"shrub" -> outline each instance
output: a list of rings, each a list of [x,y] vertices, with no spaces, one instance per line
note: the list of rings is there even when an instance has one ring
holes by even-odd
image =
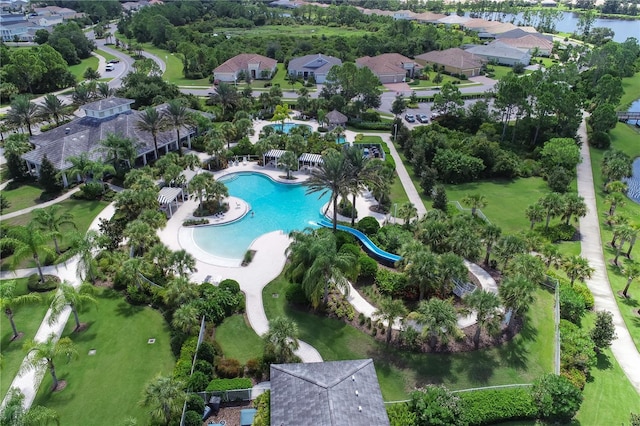
[[[263,362],[262,358],[252,358],[247,361],[245,368],[248,375],[257,379],[261,379],[263,375]]]
[[[567,378],[551,374],[547,374],[535,381],[531,390],[532,399],[538,410],[538,414],[541,418],[560,422],[567,423],[571,420],[579,409],[583,399],[582,394],[579,389],[570,382]]]
[[[597,359],[594,349],[594,344],[588,333],[569,321],[561,320],[560,323],[561,349],[561,367],[563,371],[568,371],[574,368],[581,370],[586,374],[592,366],[596,365]]]
[[[365,323],[366,319],[365,315],[363,313],[359,313],[358,318],[358,322],[361,327],[364,323]]]
[[[308,302],[306,295],[302,286],[298,284],[292,283],[287,288],[285,296],[287,301],[294,304],[306,305]]]
[[[439,425],[461,426],[465,424],[462,403],[459,397],[453,394],[445,387],[429,385],[425,388],[411,393],[410,398],[409,407],[416,415],[416,426]]]
[[[416,424],[416,414],[411,411],[407,403],[398,403],[391,405],[386,405],[386,409],[389,420],[390,426],[403,426],[412,425]]]
[[[388,121],[386,122],[365,122],[349,121],[347,124],[357,129],[365,130],[369,130],[390,131],[392,130],[393,123]]]
[[[379,291],[384,295],[393,297],[403,292],[408,283],[405,275],[385,268],[379,268],[376,274],[375,283]]]
[[[378,270],[378,263],[372,258],[365,254],[361,254],[358,258],[358,263],[360,272],[359,277],[363,279],[369,280],[374,278]]]
[[[582,390],[583,390],[586,383],[586,376],[584,372],[576,368],[570,368],[568,369],[562,369],[561,375],[569,380],[573,385]]]
[[[421,337],[419,332],[415,328],[411,327],[407,327],[404,331],[401,332],[400,337],[400,343],[403,347],[412,351],[419,351],[421,344]]]
[[[378,222],[375,218],[370,216],[366,216],[357,222],[356,229],[357,229],[365,234],[370,237],[374,236],[380,228],[380,226]]]
[[[97,200],[101,198],[105,189],[102,183],[96,182],[88,182],[82,185],[79,192],[73,194],[72,198],[76,199],[89,200]]]
[[[204,409],[205,403],[204,399],[200,396],[196,394],[189,394],[187,398],[187,402],[186,409],[188,411],[195,411],[201,413],[202,413]]]
[[[339,251],[342,253],[349,253],[353,254],[356,258],[360,256],[361,252],[360,248],[355,244],[347,243],[343,245],[342,246]]]
[[[254,407],[256,407],[256,411],[253,422],[253,426],[270,426],[270,391],[266,391],[257,397],[254,401]]]
[[[339,230],[335,233],[336,241],[336,247],[338,250],[345,244],[357,244],[356,238],[352,235],[344,231],[339,231]]]
[[[342,198],[338,204],[338,214],[339,214],[345,217],[350,218],[352,217],[352,213],[355,218],[359,217],[356,209],[354,209],[353,205],[350,201]]]
[[[580,324],[581,319],[584,315],[586,311],[585,306],[585,301],[582,295],[574,290],[570,285],[561,284],[559,293],[560,299],[560,312],[561,318],[568,320],[576,324]]]
[[[228,291],[232,294],[238,294],[240,291],[240,287],[239,283],[235,280],[231,279],[225,279],[219,283],[219,288],[222,290]]]
[[[143,290],[137,286],[132,284],[129,284],[126,289],[126,297],[130,304],[135,305],[144,305],[149,303],[149,298],[147,294]]]
[[[184,426],[201,426],[203,422],[202,421],[201,414],[195,411],[190,410],[185,413],[184,422]]]
[[[463,402],[464,408],[464,418],[469,425],[477,425],[492,424],[514,420],[535,418],[537,413],[537,409],[533,402],[529,389],[525,388],[508,388],[506,389],[482,390],[463,392],[458,394]]]
[[[213,365],[215,356],[216,355],[215,348],[212,344],[204,340],[199,347],[198,352],[197,359],[201,361],[205,361]]]
[[[211,375],[207,375],[200,371],[196,371],[188,378],[187,385],[187,389],[190,391],[197,392],[205,390],[208,384],[211,379]]]
[[[560,223],[541,230],[541,234],[552,242],[565,241],[572,241],[576,233],[576,230],[574,226],[570,224]]]
[[[55,277],[56,276],[45,275],[45,281],[41,283],[39,274],[33,274],[28,277],[27,286],[28,290],[32,292],[46,292],[51,291],[57,289],[59,282],[59,278]]]
[[[186,382],[188,377],[190,373],[194,355],[196,350],[197,344],[197,337],[191,337],[184,342],[180,351],[180,355],[174,367],[173,374],[174,378],[181,381]]]
[[[252,383],[251,379],[247,378],[238,378],[228,379],[221,378],[223,379],[213,379],[209,384],[206,389],[207,392],[222,391],[241,389],[248,389],[252,388]]]
[[[609,149],[611,144],[611,139],[608,133],[603,131],[598,131],[593,133],[592,133],[589,139],[589,144],[593,147],[600,149]]]
[[[594,327],[591,331],[590,335],[595,346],[600,349],[603,349],[611,346],[612,340],[616,339],[616,336],[612,313],[608,311],[597,311]]]
[[[194,372],[197,371],[201,372],[209,376],[208,380],[209,378],[210,380],[212,373],[213,375],[213,366],[209,361],[201,359],[196,358],[196,362],[194,366]]]
[[[209,224],[209,220],[205,218],[200,218],[202,219],[188,219],[184,221],[183,222],[183,226],[188,227],[186,226],[191,226],[204,225]]]
[[[224,359],[219,359],[216,368],[217,375],[223,378],[235,378],[241,375],[242,371],[242,367],[240,363],[237,359],[229,358]]]
[[[574,291],[579,294],[584,298],[585,302],[585,308],[590,311],[594,306],[594,296],[590,290],[585,284],[581,283],[575,282],[573,286]]]

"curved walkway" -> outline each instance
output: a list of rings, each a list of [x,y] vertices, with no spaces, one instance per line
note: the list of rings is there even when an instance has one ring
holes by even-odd
[[[640,356],[622,317],[609,282],[602,245],[591,163],[586,127],[586,114],[577,132],[583,142],[581,147],[582,161],[577,168],[577,179],[579,195],[583,197],[588,208],[587,215],[580,219],[581,255],[586,258],[595,270],[592,277],[585,282],[593,294],[595,302],[595,310],[606,310],[612,313],[617,339],[613,340],[611,348],[613,353],[624,372],[638,393],[640,393]]]
[[[36,209],[44,208],[60,202],[70,198],[72,195],[80,190],[80,186],[76,186],[76,187],[66,192],[60,196],[52,200],[45,202],[23,209],[13,212],[2,215],[0,215],[0,221],[16,217],[30,212]]]

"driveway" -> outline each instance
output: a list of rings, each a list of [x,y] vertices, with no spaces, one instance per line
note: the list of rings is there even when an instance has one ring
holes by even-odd
[[[405,95],[405,96],[409,96],[413,90],[407,83],[401,82],[403,83],[390,83],[384,84],[384,87],[388,90],[395,93],[401,93]]]

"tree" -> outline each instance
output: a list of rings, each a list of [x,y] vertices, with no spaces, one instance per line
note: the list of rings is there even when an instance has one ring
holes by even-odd
[[[561,194],[555,193],[550,193],[543,197],[537,202],[545,209],[546,218],[545,229],[548,229],[551,218],[558,216],[562,212],[563,204],[563,200]]]
[[[30,256],[34,259],[41,282],[45,282],[45,280],[40,259],[40,253],[50,256],[55,256],[55,251],[48,246],[48,241],[51,237],[51,233],[41,231],[34,222],[30,222],[27,226],[12,226],[7,232],[7,236],[0,241],[0,244],[9,246],[14,249],[12,265],[15,269],[21,261]]]
[[[490,266],[490,257],[493,246],[499,239],[502,231],[500,227],[494,224],[489,223],[484,227],[482,228],[481,235],[483,241],[485,245],[485,255],[484,262],[485,266]]]
[[[487,203],[487,199],[481,194],[474,193],[476,194],[469,194],[465,196],[462,200],[463,203],[471,206],[471,215],[475,217],[476,215],[476,210],[486,207]]]
[[[604,182],[605,188],[611,181],[621,181],[632,174],[632,160],[627,154],[621,151],[613,149],[609,149],[603,157],[601,170],[604,178]]]
[[[541,153],[541,162],[543,167],[548,173],[555,167],[559,166],[563,168],[573,176],[575,176],[577,166],[581,160],[580,149],[573,138],[552,138],[544,144]]]
[[[156,421],[168,426],[175,417],[179,415],[187,396],[185,392],[183,383],[172,377],[165,377],[159,375],[146,385],[143,393],[143,397],[139,404],[149,408],[151,417]]]
[[[58,97],[53,94],[48,94],[44,96],[43,103],[39,107],[41,116],[50,121],[53,120],[55,126],[59,126],[60,122],[65,119],[68,115],[67,111],[68,109],[66,105]]]
[[[617,115],[613,104],[606,104],[598,105],[594,110],[589,118],[589,123],[594,133],[601,132],[607,132],[613,129],[616,125],[618,121]]]
[[[94,257],[94,250],[98,249],[99,234],[94,230],[89,229],[85,234],[78,232],[72,233],[69,241],[71,254],[78,255],[78,261],[77,272],[80,279],[89,281],[94,284],[97,276],[97,263]]]
[[[572,287],[576,279],[584,282],[584,280],[590,278],[595,270],[590,266],[588,260],[580,256],[576,255],[568,258],[563,262],[563,267],[567,275],[570,280]]]
[[[435,94],[432,109],[440,115],[448,116],[449,115],[455,116],[459,115],[464,104],[460,90],[450,82],[446,82],[441,87],[440,91]]]
[[[80,330],[81,326],[78,315],[78,310],[88,303],[93,304],[97,306],[97,300],[91,295],[95,293],[94,287],[89,284],[83,284],[77,288],[65,281],[60,285],[59,289],[53,296],[50,301],[51,305],[51,313],[48,320],[49,325],[54,324],[69,305],[73,314],[76,325],[75,331]]]
[[[199,298],[199,291],[197,286],[184,277],[178,277],[169,281],[164,287],[162,295],[164,301],[166,305],[174,309],[185,305],[190,301]]]
[[[136,219],[127,224],[123,233],[124,236],[129,239],[130,255],[132,258],[137,253],[141,255],[144,254],[147,249],[152,246],[158,241],[158,237],[156,233],[156,229],[151,226],[148,222],[141,219]]]
[[[220,105],[221,109],[221,118],[225,119],[227,110],[231,110],[237,105],[239,96],[237,90],[234,86],[224,82],[220,82],[216,88],[215,92],[210,95],[209,99],[209,103],[216,105]]]
[[[464,414],[464,407],[463,402],[460,397],[452,393],[443,386],[429,385],[423,389],[415,391],[410,394],[410,399],[409,403],[410,410],[416,414],[416,419],[415,426],[428,426],[437,425],[462,426],[467,424]]]
[[[406,275],[410,283],[417,285],[419,292],[419,300],[423,300],[425,295],[429,290],[433,290],[438,278],[437,272],[438,262],[438,256],[426,249],[424,245],[417,242],[413,241],[401,248],[403,271]]]
[[[292,362],[295,358],[295,350],[299,349],[298,334],[298,328],[296,323],[287,317],[278,316],[269,322],[269,331],[263,337],[265,344],[265,354],[270,354],[273,358],[274,362],[279,364],[283,363]]]
[[[33,212],[33,219],[39,229],[50,234],[53,240],[56,252],[59,256],[61,253],[58,242],[58,237],[62,235],[62,226],[69,225],[75,229],[76,227],[73,214],[69,212],[61,212],[61,205],[53,205],[43,209],[35,209]]]
[[[213,185],[214,179],[213,175],[206,173],[200,173],[193,178],[189,183],[188,188],[193,197],[197,198],[199,201],[199,209],[201,216],[203,212],[203,201],[206,194],[210,193],[211,189]]]
[[[29,137],[24,134],[16,134],[11,135],[4,140],[4,155],[7,161],[7,168],[9,172],[9,176],[16,181],[22,180],[29,175],[27,170],[26,163],[21,156],[32,149],[32,146],[29,142]]]
[[[517,275],[503,279],[498,290],[500,298],[504,306],[512,311],[512,315],[509,318],[508,326],[511,326],[513,318],[524,314],[535,301],[535,294],[536,286],[532,281],[521,275]]]
[[[157,140],[158,133],[162,131],[166,128],[166,121],[156,108],[150,107],[146,107],[143,111],[136,125],[139,130],[151,133],[154,144],[155,159],[159,159],[159,154]]]
[[[137,155],[136,145],[132,138],[124,138],[114,133],[108,133],[105,139],[101,140],[101,150],[106,154],[106,158],[112,161],[117,172],[121,167],[121,161],[124,161],[130,168]]]
[[[298,164],[298,159],[295,154],[291,151],[286,151],[280,158],[278,165],[286,170],[286,179],[291,179],[291,170],[297,168]]]
[[[531,389],[531,393],[534,405],[537,407],[539,416],[545,419],[562,423],[568,423],[572,419],[579,409],[583,399],[581,391],[570,382],[567,378],[550,373],[543,376],[535,381]]]
[[[200,323],[199,310],[194,304],[190,303],[188,304],[184,304],[178,307],[173,314],[171,324],[173,328],[180,330],[188,335],[191,335],[192,331],[196,329]]]
[[[618,259],[623,249],[624,244],[631,241],[638,232],[632,227],[626,224],[622,224],[614,227],[614,235],[613,239],[612,244],[616,249],[616,255],[614,259],[614,264],[618,265]],[[615,243],[615,239],[619,239],[617,246]]]
[[[35,293],[29,293],[22,295],[15,294],[16,281],[0,281],[0,309],[2,309],[9,320],[13,333],[12,341],[18,338],[19,334],[14,321],[14,314],[15,316],[14,308],[25,304],[41,302],[40,296]]]
[[[345,157],[336,151],[330,151],[322,156],[322,163],[312,173],[310,178],[303,183],[308,188],[306,192],[308,194],[320,192],[320,197],[330,193],[330,204],[332,205],[333,223],[333,231],[336,232],[337,218],[337,200],[339,195],[344,189],[348,182],[348,167]]]
[[[413,203],[409,202],[404,202],[398,209],[398,214],[403,221],[403,226],[408,230],[411,226],[411,219],[416,218],[418,214],[417,209]]]
[[[610,225],[610,220],[615,214],[617,207],[625,205],[626,200],[626,196],[622,193],[618,192],[614,192],[606,195],[605,201],[609,206],[609,210],[607,215],[609,219],[607,220]]]
[[[72,101],[75,106],[80,106],[90,102],[94,97],[94,81],[89,81],[89,83],[81,83],[76,86],[72,94]]]
[[[552,266],[557,269],[561,264],[563,259],[561,254],[557,245],[552,243],[548,243],[543,246],[541,254],[543,260],[547,268],[549,268]]]
[[[391,342],[392,334],[392,327],[396,319],[406,316],[408,312],[402,300],[398,299],[385,298],[380,302],[380,306],[374,313],[374,317],[378,317],[383,321],[387,321],[386,341],[387,345]]]
[[[502,261],[502,269],[504,272],[507,268],[509,261],[514,258],[517,254],[526,252],[525,241],[517,235],[505,235],[499,239],[494,249],[497,258]]]
[[[380,175],[380,169],[381,163],[378,161],[372,161],[369,157],[365,157],[359,147],[351,146],[344,149],[343,152],[346,162],[346,187],[352,195],[351,226],[355,226],[356,207],[356,196],[369,187],[375,187],[381,178]]]
[[[62,189],[62,185],[60,179],[60,175],[58,171],[50,160],[48,158],[46,153],[42,158],[42,161],[40,169],[40,173],[38,178],[39,184],[43,187],[45,192],[49,194],[54,194],[58,192]]]
[[[597,311],[594,327],[591,331],[590,335],[596,348],[603,349],[610,347],[613,340],[617,338],[615,331],[615,327],[613,323],[613,316],[611,312],[607,311]]]
[[[18,95],[13,100],[6,117],[7,121],[20,127],[25,126],[28,130],[29,136],[33,136],[32,129],[32,125],[38,122],[39,112],[39,107],[35,103],[31,102],[27,96],[23,95]]]
[[[483,329],[494,329],[498,328],[500,316],[498,310],[500,306],[500,300],[496,294],[480,289],[472,293],[466,294],[463,300],[468,307],[476,312],[476,332],[474,338],[474,345],[476,349],[479,347],[481,333]]]
[[[170,268],[178,278],[197,271],[195,258],[189,253],[186,250],[182,249],[181,250],[175,251],[171,253],[169,261]]]
[[[5,399],[5,404],[0,411],[0,426],[29,426],[48,425],[52,423],[59,426],[60,424],[58,414],[52,409],[41,406],[33,406],[27,410],[24,405],[24,395],[18,388],[10,388]]]
[[[455,336],[458,332],[457,318],[456,311],[450,300],[444,300],[436,298],[432,298],[427,301],[421,301],[416,311],[410,314],[409,318],[414,319],[423,326],[421,334],[429,339],[429,343],[432,348],[439,342],[446,345],[451,337]]]
[[[628,260],[622,268],[622,272],[627,281],[624,288],[622,293],[625,298],[629,297],[627,293],[632,282],[636,279],[640,277],[640,264]]]
[[[101,76],[99,72],[91,67],[87,67],[84,73],[83,72],[83,77],[85,80],[94,81],[100,79]]]
[[[180,100],[174,99],[167,102],[167,107],[164,112],[164,115],[167,122],[176,132],[177,142],[180,155],[182,155],[182,145],[180,139],[180,129],[188,125],[192,124],[191,115],[188,109],[184,106]]]
[[[569,193],[564,196],[564,204],[562,209],[561,218],[565,220],[565,224],[569,225],[570,220],[574,215],[576,220],[581,217],[585,217],[587,213],[587,207],[584,198],[574,193]]]
[[[434,192],[432,197],[433,201],[432,206],[436,209],[440,210],[446,213],[447,211],[448,201],[446,191],[443,185],[435,185]]]
[[[407,107],[406,104],[406,100],[404,99],[404,95],[400,93],[398,93],[395,98],[392,104],[391,109],[391,113],[393,113],[397,118],[397,116],[403,114]]]
[[[114,91],[109,85],[107,82],[98,82],[96,86],[96,95],[101,98],[104,99],[111,97],[114,93]]]
[[[56,334],[52,332],[44,342],[39,342],[33,341],[25,343],[25,348],[28,354],[21,368],[21,372],[26,372],[40,368],[45,360],[53,380],[52,391],[58,390],[59,382],[55,368],[54,359],[63,355],[69,360],[78,357],[78,353],[76,348],[70,338],[66,337],[56,340]]]

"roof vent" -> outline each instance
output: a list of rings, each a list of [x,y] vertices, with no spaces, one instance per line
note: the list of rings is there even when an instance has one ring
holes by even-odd
[[[352,377],[352,381],[355,381],[355,375],[352,375],[351,379]]]
[[[358,396],[359,396],[359,394],[358,390],[355,390],[355,395]]]
[[[71,129],[68,127],[66,127],[65,130],[65,134],[69,134]]]
[[[361,412],[362,412],[362,406],[358,406],[358,411]]]

